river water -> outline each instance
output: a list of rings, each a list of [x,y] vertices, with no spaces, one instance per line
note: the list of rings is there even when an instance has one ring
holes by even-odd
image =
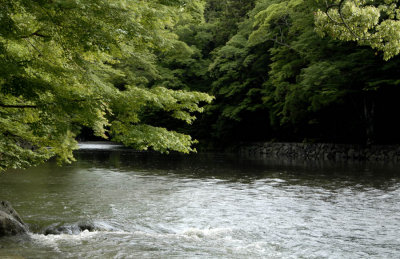
[[[9,200],[30,227],[31,232],[25,236],[0,239],[0,258],[400,258],[400,165],[357,163],[353,164],[252,159],[223,154],[167,155],[135,152],[108,145],[82,145],[83,150],[77,152],[78,162],[59,168],[55,162],[49,162],[42,166],[24,171],[11,171],[0,174],[0,200]],[[53,225],[73,226],[82,221],[91,221],[96,227],[95,231],[72,232],[59,235],[44,235],[44,230]]]

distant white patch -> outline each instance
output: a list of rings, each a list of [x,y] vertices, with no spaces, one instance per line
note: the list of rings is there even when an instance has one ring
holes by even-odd
[[[109,142],[83,142],[78,144],[80,150],[110,150],[123,148],[124,146],[120,144]]]

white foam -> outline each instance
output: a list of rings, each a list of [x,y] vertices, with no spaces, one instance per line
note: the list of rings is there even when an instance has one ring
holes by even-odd
[[[29,235],[33,242],[40,246],[50,247],[54,249],[55,251],[60,252],[61,252],[59,248],[59,243],[64,242],[75,244],[80,244],[82,241],[90,239],[97,235],[99,233],[98,231],[90,232],[86,230],[80,233],[75,235],[67,234],[54,235],[50,234],[49,235],[39,234],[30,233]]]
[[[267,180],[270,180],[268,181],[279,183],[284,183],[287,181],[282,179],[276,178],[271,178]]]
[[[180,232],[163,234],[161,233],[152,233],[141,231],[136,231],[132,234],[146,237],[159,238],[170,238],[179,239],[183,238],[187,240],[193,239],[197,240],[206,239],[232,239],[232,228],[206,228],[202,229],[196,228],[189,228],[181,231]]]
[[[218,237],[218,238],[230,236],[231,232],[232,234],[232,229],[230,228],[207,228],[203,229],[195,228],[189,228],[180,233],[180,235],[188,236],[191,237],[193,236],[201,238],[213,238]]]
[[[228,241],[229,242],[233,241],[232,232],[234,231],[230,228],[202,228],[204,229],[196,228],[189,228],[175,234],[176,238],[185,240],[190,241],[190,240],[198,242],[199,241],[203,242],[204,241],[220,241],[224,242]]]

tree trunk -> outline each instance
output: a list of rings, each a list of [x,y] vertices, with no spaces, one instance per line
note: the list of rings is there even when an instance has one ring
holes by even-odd
[[[364,114],[363,114],[365,126],[366,145],[371,145],[375,143],[375,124],[374,126],[375,120],[374,121],[375,113],[375,103],[372,95],[367,93],[364,96],[364,108]]]

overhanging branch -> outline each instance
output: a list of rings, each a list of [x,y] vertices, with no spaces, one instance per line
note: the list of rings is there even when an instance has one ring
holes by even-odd
[[[35,36],[43,38],[51,38],[51,36],[45,35],[41,33],[38,31],[32,33],[29,35],[23,36],[20,38],[28,38],[32,36]]]
[[[37,108],[37,106],[35,105],[8,105],[0,103],[0,107],[3,108],[23,108],[21,109],[30,108]]]
[[[356,34],[356,32],[352,29],[351,28],[345,19],[345,18],[342,12],[343,6],[345,4],[346,0],[340,0],[339,4],[334,4],[328,5],[326,11],[325,9],[325,14],[326,14],[329,20],[335,24],[339,25],[344,26],[349,33],[357,40],[359,41],[366,40],[364,41],[376,39],[375,37],[366,38]],[[340,21],[337,21],[332,18],[329,13],[329,10],[334,8],[338,8],[337,9],[339,15]]]

